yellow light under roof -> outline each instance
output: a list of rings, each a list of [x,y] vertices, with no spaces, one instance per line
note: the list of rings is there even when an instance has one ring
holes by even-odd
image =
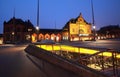
[[[98,54],[102,56],[103,55],[104,56],[111,57],[112,55],[112,53],[110,52],[105,52]]]
[[[56,45],[53,45],[53,50],[54,50],[57,51],[55,50],[60,50],[60,46]]]
[[[94,54],[100,51],[97,50],[94,50],[85,48],[80,48],[80,53],[87,54]]]

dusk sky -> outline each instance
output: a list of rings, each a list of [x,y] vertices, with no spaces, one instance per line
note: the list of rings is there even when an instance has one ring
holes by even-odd
[[[91,0],[41,0],[39,1],[40,7],[40,14],[39,19],[40,19],[39,23],[40,28],[55,28],[55,22],[56,24],[56,28],[61,29],[66,23],[68,21],[72,18],[76,18],[81,12],[83,16],[86,21],[90,23],[92,22],[92,17],[91,4]],[[0,0],[0,33],[3,33],[3,22],[6,21],[10,20],[13,17],[14,13],[14,8],[15,10],[15,17],[24,20],[24,21],[29,19],[33,24],[35,27],[37,23],[36,17],[37,13],[37,0]],[[110,25],[115,25],[120,24],[120,0],[93,0],[94,14],[95,20],[95,24],[97,28],[98,29],[103,26]]]

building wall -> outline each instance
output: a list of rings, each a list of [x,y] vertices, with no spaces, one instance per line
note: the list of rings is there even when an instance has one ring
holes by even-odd
[[[97,30],[97,39],[115,39],[115,38],[119,39],[120,37],[120,26],[118,25],[110,25],[102,27],[98,32]]]
[[[91,40],[91,35],[90,37],[91,33],[91,25],[86,22],[82,16],[81,14],[77,19],[77,21],[73,22],[69,22],[68,26],[69,24],[69,31],[68,29],[69,37],[70,39],[68,40],[72,41],[85,40]]]
[[[29,21],[25,22],[20,19],[17,19],[13,17],[12,19],[7,22],[5,20],[4,25],[4,31],[3,35],[4,39],[4,43],[13,43],[24,42],[28,42],[29,41],[30,43],[31,39],[31,34],[32,34],[34,30],[32,26],[28,24],[31,22]]]
[[[37,39],[38,41],[41,41],[41,40],[52,40],[56,42],[60,42],[62,38],[62,37],[60,33],[57,33],[57,34],[53,33],[51,35],[50,33],[42,33],[42,32],[37,35],[36,33],[34,33],[32,34],[32,42],[37,42]],[[39,37],[38,36],[39,36]],[[38,37],[38,38],[37,37]]]

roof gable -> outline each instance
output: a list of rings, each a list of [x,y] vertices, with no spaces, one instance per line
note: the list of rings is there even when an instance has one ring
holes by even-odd
[[[80,13],[80,15],[78,17],[70,19],[65,25],[63,28],[63,30],[69,27],[69,23],[73,23],[80,22],[88,24],[91,24],[89,23],[83,18],[82,13]]]

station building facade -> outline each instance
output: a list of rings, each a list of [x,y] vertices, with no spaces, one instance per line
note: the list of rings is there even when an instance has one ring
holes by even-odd
[[[6,43],[11,42],[9,43],[16,42],[35,42],[43,40],[53,40],[57,42],[60,42],[62,40],[74,41],[85,40],[91,40],[92,38],[91,24],[85,21],[84,18],[83,19],[81,12],[80,14],[77,18],[69,20],[62,29],[39,29],[39,31],[38,33],[32,23],[28,20],[29,21],[24,21],[20,19],[17,19],[14,17],[7,22],[5,20],[4,25],[4,34],[3,32],[4,43]]]
[[[44,39],[45,40],[46,39],[53,40],[57,42],[60,42],[61,40],[76,41],[91,40],[93,39],[91,27],[91,24],[86,21],[85,20],[82,16],[81,12],[80,14],[77,18],[73,19],[72,19],[66,23],[64,27],[61,29],[40,29],[39,34],[37,35],[35,32],[32,36],[32,41],[35,42],[38,40],[40,40]],[[38,38],[36,37],[38,36]]]
[[[20,43],[24,42],[22,43],[29,42],[37,42],[39,39],[39,41],[44,40],[53,40],[57,42],[59,42],[63,39],[60,38],[62,37],[61,34],[61,29],[40,29],[38,34],[35,28],[32,23],[28,20],[29,21],[24,21],[20,19],[18,19],[14,17],[12,18],[8,21],[9,22],[4,21],[4,30],[3,35],[4,41],[3,39],[4,43]]]
[[[75,41],[84,40],[90,40],[94,37],[92,35],[91,24],[89,23],[83,18],[81,12],[80,15],[76,18],[74,20],[74,18],[68,21],[64,27],[63,26],[62,36],[63,40]]]

